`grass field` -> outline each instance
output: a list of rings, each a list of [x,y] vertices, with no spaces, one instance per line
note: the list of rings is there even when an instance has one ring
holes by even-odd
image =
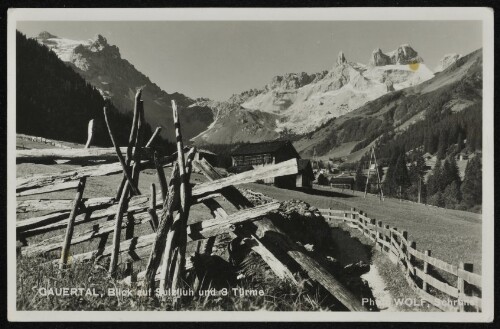
[[[407,230],[410,240],[416,241],[418,250],[430,249],[433,256],[455,265],[462,261],[474,264],[474,272],[481,273],[481,238],[482,220],[480,214],[456,210],[445,209],[413,203],[405,202],[386,197],[384,202],[380,202],[376,196],[369,194],[365,200],[361,192],[354,192],[354,196],[350,191],[344,193],[327,187],[319,187],[315,185],[311,191],[302,191],[282,189],[267,185],[257,184],[249,184],[244,187],[261,192],[278,200],[299,199],[319,208],[348,209],[352,207],[366,212],[370,218],[374,218],[400,230]]]

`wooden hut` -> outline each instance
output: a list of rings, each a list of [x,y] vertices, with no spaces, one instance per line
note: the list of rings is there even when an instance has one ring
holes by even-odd
[[[300,159],[300,156],[290,141],[273,141],[269,142],[265,142],[248,144],[243,144],[239,146],[231,152],[232,164],[231,170],[234,172],[239,172],[266,165],[279,163],[293,158]],[[309,174],[306,174],[307,169],[304,169],[304,174],[284,176],[267,179],[262,182],[272,184],[281,187],[295,187],[299,179],[298,176],[304,176],[304,178],[300,178],[300,185],[303,186],[303,181],[309,179]],[[304,168],[308,165],[304,163]]]

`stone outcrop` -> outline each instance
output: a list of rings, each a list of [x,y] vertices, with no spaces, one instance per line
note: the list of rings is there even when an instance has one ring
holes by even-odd
[[[380,48],[373,50],[369,64],[375,66],[381,66],[390,65],[391,63],[391,59],[388,55],[384,54]]]
[[[369,63],[373,66],[396,65],[403,65],[417,63],[423,63],[423,60],[418,54],[410,45],[405,44],[400,46],[395,50],[391,52],[387,53],[383,53],[380,48],[374,50]]]
[[[341,65],[347,63],[347,61],[343,52],[344,51],[340,51],[337,58],[337,65]]]
[[[435,70],[435,72],[439,72],[443,71],[458,60],[458,59],[462,57],[460,54],[453,53],[451,54],[446,54],[440,61],[438,65]]]

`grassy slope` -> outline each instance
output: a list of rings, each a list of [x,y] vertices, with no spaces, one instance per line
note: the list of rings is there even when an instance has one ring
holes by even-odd
[[[408,230],[409,239],[417,242],[417,249],[422,250],[430,249],[434,256],[457,266],[460,261],[474,263],[474,272],[481,273],[481,215],[473,213],[455,210],[445,209],[395,200],[387,197],[384,202],[379,202],[377,196],[369,195],[365,200],[361,192],[355,192],[355,194],[337,192],[328,188],[322,188],[314,194],[300,191],[280,189],[272,186],[257,184],[248,184],[248,188],[261,192],[279,200],[294,199],[299,199],[321,208],[346,209],[353,207],[367,212],[369,217],[374,218],[400,230]]]

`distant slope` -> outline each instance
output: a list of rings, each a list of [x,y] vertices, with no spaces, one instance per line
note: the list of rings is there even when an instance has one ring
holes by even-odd
[[[118,142],[122,145],[126,145],[131,124],[131,115],[119,112],[109,100],[105,100],[97,89],[88,83],[63,62],[52,52],[32,39],[27,39],[23,34],[16,32],[16,133],[21,133],[77,143],[85,143],[87,136],[87,125],[89,120],[94,119],[96,126],[94,145],[110,146],[111,142],[105,126],[102,107],[107,106],[109,110],[111,123]],[[146,137],[151,134],[151,127],[147,125]]]
[[[457,60],[433,78],[416,86],[388,93],[341,117],[331,120],[320,128],[293,143],[302,156],[312,156],[315,148],[317,154],[326,157],[345,156],[347,144],[353,151],[364,148],[383,135],[387,139],[392,139],[402,134],[416,123],[425,120],[428,125],[437,124],[442,120],[467,109],[481,110],[482,94],[482,50],[478,50]],[[431,136],[435,139],[439,137],[439,132],[434,131],[432,127],[427,127]],[[471,130],[463,133],[472,134]],[[342,149],[342,156],[338,151]],[[465,130],[467,127],[459,127]]]
[[[96,35],[94,39],[86,40],[71,40],[57,37],[47,32],[42,32],[37,38],[38,42],[48,47],[87,81],[99,90],[104,97],[110,99],[121,112],[128,113],[133,112],[134,96],[137,88],[143,87],[143,98],[145,106],[145,117],[147,122],[154,126],[163,126],[162,135],[173,141],[175,136],[172,117],[171,100],[175,100],[179,108],[181,122],[183,122],[183,137],[187,140],[205,130],[213,121],[213,113],[208,107],[189,106],[196,102],[185,95],[178,93],[169,94],[161,89],[146,76],[135,68],[133,64],[122,58],[118,46],[110,45],[102,35]]]

